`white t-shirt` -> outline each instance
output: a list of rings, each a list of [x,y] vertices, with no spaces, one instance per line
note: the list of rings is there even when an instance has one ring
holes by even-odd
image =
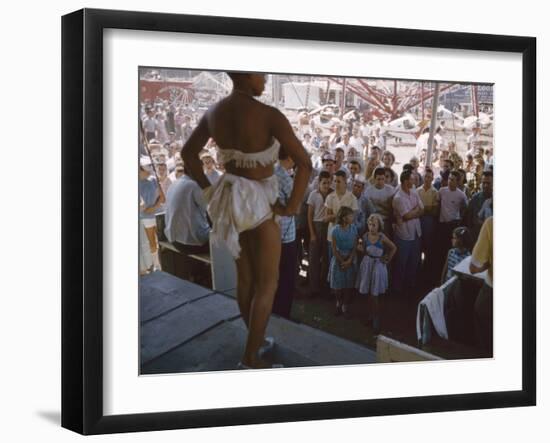
[[[336,144],[336,148],[340,148],[344,150],[344,154],[347,156],[348,151],[352,146],[350,142],[347,143],[349,144],[345,144],[343,141]]]
[[[313,210],[313,222],[324,222],[324,218],[327,212],[327,208],[325,205],[325,199],[322,195],[318,190],[313,190],[309,195],[307,202],[307,206],[312,206]]]
[[[390,216],[391,212],[392,204],[392,199],[396,192],[395,188],[389,185],[385,184],[383,188],[379,189],[375,186],[369,186],[363,193],[370,199],[373,204],[375,208],[377,213],[379,214],[385,219]]]
[[[427,147],[429,136],[429,132],[427,132],[420,135],[417,140],[416,147],[416,156],[419,157],[422,151],[422,150],[426,149],[427,151]]]
[[[434,133],[434,140],[436,140],[436,143],[435,148],[440,149],[446,149],[447,144],[445,140],[441,135],[436,133],[435,135]]]
[[[148,117],[143,122],[143,126],[146,132],[155,132],[156,128],[156,120]]]
[[[440,206],[440,222],[449,222],[461,219],[461,211],[467,206],[467,198],[464,192],[457,188],[455,191],[451,191],[448,187],[444,187],[439,190]]]
[[[336,215],[341,207],[344,206],[350,207],[353,211],[357,211],[359,209],[357,199],[350,191],[346,191],[344,195],[339,196],[335,191],[328,195],[325,201],[325,206],[332,211],[333,214]],[[330,222],[329,224],[327,237],[328,241],[332,241],[332,231],[337,223]]]
[[[468,153],[472,153],[472,155],[475,151],[475,147],[476,149],[479,144],[480,140],[480,136],[478,134],[472,133],[467,138]]]
[[[351,136],[350,139],[349,144],[355,148],[358,152],[361,152],[365,143],[363,138],[359,136]]]

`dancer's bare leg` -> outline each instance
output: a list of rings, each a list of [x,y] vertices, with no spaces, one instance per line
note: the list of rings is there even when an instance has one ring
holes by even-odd
[[[237,299],[242,318],[248,329],[249,323],[251,305],[254,293],[252,258],[250,255],[250,240],[252,236],[252,231],[246,231],[240,234],[239,239],[241,250],[239,258],[236,260],[237,274]]]
[[[263,367],[263,363],[258,356],[258,351],[263,342],[266,328],[272,310],[273,302],[278,282],[279,264],[281,249],[281,241],[279,225],[271,219],[266,221],[252,231],[251,246],[249,250],[253,272],[253,282],[254,292],[250,308],[248,339],[242,361],[245,365],[256,368]]]

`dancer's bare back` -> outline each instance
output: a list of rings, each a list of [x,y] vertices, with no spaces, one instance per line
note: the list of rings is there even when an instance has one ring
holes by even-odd
[[[210,183],[204,174],[198,155],[211,136],[220,149],[233,149],[248,153],[256,153],[268,149],[273,143],[273,138],[277,139],[281,146],[292,159],[297,167],[293,191],[287,204],[287,208],[283,210],[278,202],[274,209],[278,215],[294,214],[299,210],[311,170],[311,162],[307,153],[296,136],[288,120],[278,109],[266,105],[243,93],[234,90],[230,95],[214,105],[206,112],[182,149],[182,157],[192,176],[202,188],[209,187]],[[273,175],[273,165],[249,167],[245,168],[237,167],[233,160],[224,165],[227,172],[236,175],[255,180],[260,180]]]
[[[210,134],[220,149],[235,149],[247,153],[262,152],[273,144],[273,127],[278,119],[276,109],[266,105],[246,95],[238,93],[233,93],[216,104],[207,112],[205,116]],[[264,166],[258,165],[253,168],[237,168],[233,161],[225,165],[226,172],[256,180],[271,176],[273,172],[273,165]]]

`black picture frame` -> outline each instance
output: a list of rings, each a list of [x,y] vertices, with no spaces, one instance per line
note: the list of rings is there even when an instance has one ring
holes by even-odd
[[[328,24],[140,12],[83,9],[62,17],[62,342],[62,426],[82,434],[96,434],[295,421],[525,406],[536,405],[536,65],[536,38],[526,37],[383,28]],[[103,239],[102,180],[103,175],[102,120],[103,98],[103,31],[108,28],[307,40],[507,52],[522,54],[522,87],[522,168],[531,172],[522,176],[523,192],[522,219],[523,223],[522,304],[522,389],[514,391],[365,400],[185,411],[106,416],[103,411],[103,302],[102,293]]]

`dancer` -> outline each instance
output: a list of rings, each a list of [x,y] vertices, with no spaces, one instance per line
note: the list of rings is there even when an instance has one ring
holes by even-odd
[[[278,283],[278,271],[281,248],[281,235],[276,215],[295,215],[299,211],[312,169],[311,162],[307,153],[295,135],[286,117],[278,110],[253,99],[263,93],[266,80],[264,74],[246,73],[228,73],[234,85],[232,92],[208,110],[192,133],[182,149],[182,157],[192,176],[204,190],[208,205],[208,211],[213,224],[210,241],[224,241],[235,259],[237,267],[237,297],[241,315],[248,329],[248,336],[240,367],[249,368],[262,368],[268,366],[259,356]],[[286,207],[278,202],[278,182],[272,167],[277,160],[280,147],[285,150],[296,164],[294,186]],[[224,164],[226,173],[222,175],[215,185],[211,185],[203,170],[199,155],[211,136],[218,147],[218,160]]]

